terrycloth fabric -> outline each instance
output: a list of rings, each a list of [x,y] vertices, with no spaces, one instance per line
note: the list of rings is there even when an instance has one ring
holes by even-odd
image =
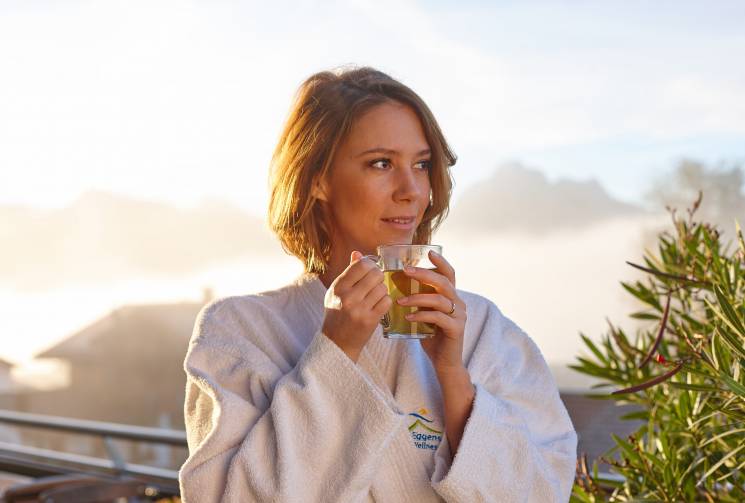
[[[568,502],[575,469],[577,437],[548,368],[534,342],[489,300],[466,291],[457,291],[467,305],[464,357],[477,393],[458,451],[452,461],[444,431],[441,391],[432,367],[418,341],[385,341],[379,326],[355,365],[322,331],[324,286],[316,275],[304,274],[291,285],[266,293],[219,299],[201,309],[185,361],[187,377],[185,416],[190,456],[180,470],[181,495],[185,503],[210,502],[435,502]]]

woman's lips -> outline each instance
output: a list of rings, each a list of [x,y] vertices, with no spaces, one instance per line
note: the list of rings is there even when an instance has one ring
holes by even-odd
[[[404,230],[409,230],[414,228],[415,222],[415,217],[392,217],[380,219],[385,223],[394,228]]]

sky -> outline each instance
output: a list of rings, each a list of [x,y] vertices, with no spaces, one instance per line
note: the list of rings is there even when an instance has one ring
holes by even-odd
[[[94,189],[183,208],[197,208],[204,201],[225,201],[258,218],[266,213],[269,160],[296,88],[312,73],[344,65],[372,65],[411,86],[429,104],[456,154],[454,202],[492,177],[498,167],[518,163],[541,172],[549,182],[595,180],[615,200],[644,207],[652,180],[664,180],[681,158],[692,158],[709,163],[745,161],[745,2],[619,2],[555,1],[497,2],[384,0],[267,2],[197,1],[0,1],[0,207],[18,205],[49,211],[67,207]],[[442,238],[462,266],[465,284],[498,300],[556,361],[567,361],[576,350],[577,330],[598,334],[610,313],[621,316],[628,307],[613,290],[626,268],[622,261],[638,252],[640,235],[658,216],[630,216],[606,224],[529,237],[511,232],[480,236],[471,249],[444,234]],[[290,258],[278,257],[274,263],[251,264],[249,249],[243,260],[233,259],[166,280],[145,275],[93,285],[73,281],[41,291],[0,283],[0,298],[7,311],[2,332],[16,334],[13,348],[3,344],[0,356],[18,361],[125,302],[195,299],[208,282],[221,294],[269,287],[289,279],[300,270]],[[591,252],[596,258],[593,268],[579,278],[577,260]],[[558,272],[546,255],[568,265]],[[49,314],[44,319],[34,315],[41,307]],[[531,290],[529,281],[542,281],[540,288]],[[477,266],[486,262],[490,276]]]
[[[598,179],[612,195],[626,201],[641,201],[648,178],[668,173],[677,159],[691,157],[706,161],[745,159],[745,49],[745,35],[739,23],[745,16],[743,2],[486,2],[354,1],[350,2],[106,1],[98,2],[6,1],[0,3],[0,203],[61,208],[87,189],[99,188],[193,207],[203,198],[225,198],[258,215],[265,213],[268,162],[295,89],[311,73],[345,64],[374,65],[407,83],[429,103],[458,156],[455,197],[505,162],[519,161],[540,169],[550,178]]]

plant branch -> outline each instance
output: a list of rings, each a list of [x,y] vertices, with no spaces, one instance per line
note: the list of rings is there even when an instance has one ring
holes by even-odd
[[[661,341],[664,334],[669,314],[670,307],[672,294],[670,290],[667,295],[666,305],[665,306],[658,334],[654,342],[650,348],[647,354],[640,364],[638,368],[643,368],[649,361],[653,356],[657,349]]]
[[[664,272],[636,264],[630,261],[626,261],[627,264],[633,267],[656,276],[679,281],[701,285],[702,286],[711,287],[711,282],[674,274]]]
[[[682,369],[684,361],[680,361],[673,369],[665,373],[650,380],[637,385],[612,392],[611,395],[616,395],[621,394],[632,393],[651,387],[664,381],[672,377]]]

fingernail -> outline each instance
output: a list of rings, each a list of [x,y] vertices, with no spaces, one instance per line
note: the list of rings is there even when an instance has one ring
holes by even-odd
[[[404,304],[408,302],[408,297],[400,297],[397,302],[400,304]]]
[[[411,273],[415,272],[415,268],[411,266],[407,265],[405,266],[404,267],[404,271],[407,273]]]
[[[430,250],[430,253],[437,257],[441,257],[441,255],[437,252],[433,250]]]
[[[408,320],[412,319],[414,315],[412,314],[407,314],[406,313],[405,318]]]

